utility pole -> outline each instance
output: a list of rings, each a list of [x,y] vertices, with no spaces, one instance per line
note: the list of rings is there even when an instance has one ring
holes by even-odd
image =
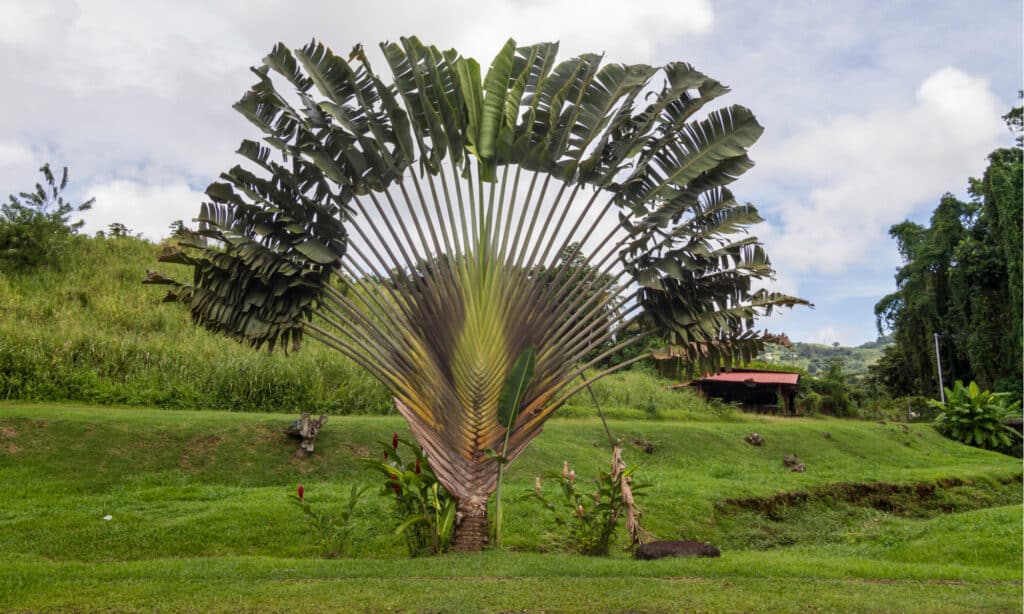
[[[935,347],[937,366],[939,386],[940,396],[941,403],[945,403],[944,386],[943,382],[941,360],[939,348],[939,334],[934,332],[934,337]]]

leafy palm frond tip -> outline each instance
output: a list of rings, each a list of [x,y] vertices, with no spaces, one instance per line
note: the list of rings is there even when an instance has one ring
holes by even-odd
[[[263,132],[262,142],[244,140],[238,152],[245,160],[208,187],[197,229],[160,259],[193,266],[193,282],[182,285],[154,272],[148,281],[171,284],[168,300],[186,303],[196,323],[254,345],[297,347],[305,335],[329,345],[369,370],[388,387],[446,487],[461,499],[487,496],[493,489],[497,467],[482,452],[499,446],[507,433],[498,416],[499,396],[513,366],[526,347],[536,349],[535,368],[509,436],[508,456],[513,459],[540,430],[542,423],[580,386],[580,375],[625,347],[658,336],[672,354],[704,370],[756,354],[766,337],[754,329],[755,316],[806,301],[753,288],[752,282],[772,276],[768,257],[746,228],[761,221],[753,205],[737,202],[728,186],[753,165],[746,152],[763,131],[750,110],[740,106],[707,109],[729,89],[682,62],[658,67],[605,63],[593,53],[557,62],[557,43],[518,46],[509,39],[484,73],[476,61],[408,38],[380,46],[394,80],[382,81],[359,46],[344,58],[315,42],[292,51],[279,43],[254,71],[258,81],[234,107]],[[594,379],[627,364],[603,368]]]

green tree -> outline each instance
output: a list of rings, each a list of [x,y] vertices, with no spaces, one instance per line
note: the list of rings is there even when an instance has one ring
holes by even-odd
[[[999,149],[989,155],[989,164],[982,178],[970,180],[971,201],[965,203],[948,194],[943,196],[927,228],[908,221],[893,226],[889,232],[896,240],[905,264],[896,275],[897,291],[881,299],[874,307],[880,332],[891,330],[896,347],[888,350],[873,372],[873,379],[889,384],[891,394],[936,396],[938,387],[934,335],[939,335],[944,381],[973,378],[983,387],[1009,392],[1019,398],[1022,373],[1022,215],[1022,152],[1019,138],[1016,147]],[[1020,106],[1004,116],[1013,131],[1020,133]]]
[[[1022,222],[1022,176],[1024,169],[1022,150],[1018,147],[997,150],[989,156],[989,164],[982,178],[971,182],[971,192],[978,210],[977,220],[955,251],[958,264],[951,280],[956,297],[954,309],[958,338],[958,348],[970,363],[972,377],[981,387],[1019,393],[1021,380],[1022,300]]]
[[[115,222],[108,225],[107,237],[116,238],[132,237],[132,231],[124,224],[119,222]]]
[[[89,211],[96,199],[90,199],[76,206],[64,200],[64,191],[68,184],[68,169],[64,166],[59,183],[47,163],[40,168],[45,184],[37,183],[33,192],[22,192],[17,196],[9,194],[8,201],[0,206],[0,264],[12,269],[25,269],[53,261],[69,235],[75,234],[85,221],[70,222],[71,213]]]
[[[927,382],[921,380],[921,374],[910,367],[914,364],[915,356],[908,356],[904,346],[895,343],[884,348],[881,355],[875,362],[868,367],[868,378],[870,382],[886,391],[891,396],[905,396],[917,394],[922,390],[927,389]]]
[[[580,375],[620,349],[657,336],[676,355],[705,368],[754,357],[765,341],[753,328],[756,315],[803,300],[752,288],[752,282],[773,272],[756,238],[741,234],[760,219],[754,207],[737,201],[727,186],[753,165],[746,152],[763,131],[752,113],[741,105],[709,110],[706,105],[729,90],[684,62],[663,66],[604,64],[594,53],[556,62],[557,44],[518,46],[509,39],[485,72],[475,60],[409,39],[381,45],[394,79],[386,85],[357,46],[346,59],[315,42],[293,52],[278,44],[255,71],[259,80],[234,107],[264,132],[264,144],[244,140],[239,150],[249,166],[232,168],[207,189],[198,229],[162,259],[194,266],[194,282],[186,286],[154,273],[149,282],[172,284],[169,298],[188,304],[195,322],[251,344],[296,348],[305,335],[329,345],[367,369],[387,386],[444,487],[456,497],[461,522],[453,539],[454,550],[480,550],[488,536],[487,500],[495,490],[500,463],[484,451],[501,449],[512,462],[540,432],[545,420],[581,387]],[[499,398],[514,366],[529,347],[536,352],[535,368],[508,426],[499,419]],[[593,380],[647,357],[649,353],[596,371]],[[588,268],[563,255],[576,242]],[[354,285],[348,296],[331,286],[336,277]],[[619,332],[633,328],[640,332],[619,342]],[[529,274],[540,265],[544,277]]]
[[[851,396],[851,389],[847,374],[844,371],[844,363],[842,359],[835,358],[829,360],[823,374],[816,376],[812,375],[801,379],[801,383],[806,398],[814,411],[822,410],[837,416],[849,416],[854,414],[856,408]]]

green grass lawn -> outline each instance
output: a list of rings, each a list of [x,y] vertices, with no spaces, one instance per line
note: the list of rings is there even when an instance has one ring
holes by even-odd
[[[405,430],[401,419],[389,417],[335,417],[325,426],[312,459],[293,459],[295,445],[279,432],[294,417],[284,415],[0,404],[0,611],[301,611],[826,611],[1021,611],[1021,461],[951,443],[926,426],[816,419],[756,419],[728,423],[612,421],[614,433],[653,444],[652,455],[631,444],[626,450],[627,462],[639,462],[638,480],[652,484],[642,502],[646,527],[662,539],[700,539],[720,546],[722,558],[637,562],[618,547],[610,558],[594,559],[568,554],[557,546],[551,520],[536,502],[511,497],[506,511],[505,552],[408,560],[401,540],[393,535],[387,500],[370,492],[358,507],[350,559],[320,560],[303,519],[287,498],[301,482],[314,506],[325,511],[345,500],[350,483],[374,480],[357,459],[378,453],[376,443]],[[531,488],[535,476],[568,460],[583,480],[605,467],[610,457],[599,421],[557,418],[510,470],[505,486],[514,494]],[[759,508],[748,500],[768,497],[793,492],[792,503]],[[780,459],[795,452],[808,467],[805,473],[786,472]],[[860,498],[844,496],[863,483],[873,484],[875,495]],[[762,434],[765,444],[757,449],[741,439],[753,430]]]

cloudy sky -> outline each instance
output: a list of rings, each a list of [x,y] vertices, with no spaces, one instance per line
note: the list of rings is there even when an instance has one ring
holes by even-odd
[[[97,197],[96,208],[85,217],[89,233],[116,221],[153,239],[166,235],[169,222],[195,216],[204,186],[230,164],[239,140],[257,135],[230,107],[254,80],[249,70],[279,40],[295,48],[315,37],[340,51],[412,34],[441,47],[454,47],[486,64],[509,35],[523,43],[560,39],[562,54],[604,50],[611,61],[656,64],[683,59],[734,89],[723,101],[751,107],[767,130],[751,153],[759,165],[734,186],[738,197],[756,203],[768,221],[757,228],[779,273],[777,287],[810,299],[817,307],[792,312],[767,324],[797,340],[854,345],[875,338],[873,304],[894,288],[893,274],[900,261],[887,227],[906,218],[924,222],[945,191],[964,196],[967,178],[982,173],[988,152],[1012,141],[1000,118],[1016,101],[1022,74],[1021,0],[995,0],[902,2],[713,0],[604,1],[532,0],[344,3],[336,0],[291,3],[268,0],[201,1],[3,0],[0,4],[0,82],[5,84],[0,121],[0,196],[30,188],[43,161],[70,167],[73,197]]]

